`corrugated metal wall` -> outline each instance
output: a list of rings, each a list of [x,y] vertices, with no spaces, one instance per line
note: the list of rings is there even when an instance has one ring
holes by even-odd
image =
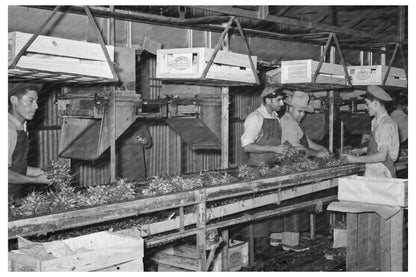
[[[163,175],[172,175],[203,171],[221,169],[220,151],[208,151],[196,152],[190,149],[175,132],[170,129],[162,119],[149,124],[149,131],[152,137],[153,146],[145,150],[147,174],[148,176]],[[37,163],[39,167],[47,167],[53,159],[57,159],[61,120],[58,116],[56,101],[60,90],[49,93],[42,103],[39,113],[40,125],[45,127],[36,131],[36,136],[38,152]],[[254,88],[248,88],[244,90],[239,89],[238,93],[231,93],[230,102],[230,162],[232,166],[237,166],[243,162],[240,138],[243,132],[243,123],[246,116],[260,105],[260,98]],[[72,169],[80,186],[96,185],[110,182],[110,169],[109,154],[105,153],[98,161],[91,162],[72,160]],[[161,82],[154,79],[156,72],[156,62],[154,57],[147,62],[149,88],[148,95],[155,100],[160,94]]]
[[[57,160],[59,142],[60,132],[61,120],[58,116],[56,101],[60,91],[59,89],[51,89],[45,88],[39,96],[39,107],[35,116],[36,124],[37,125],[35,133],[34,133],[36,153],[36,167],[44,168],[50,165],[52,160]]]

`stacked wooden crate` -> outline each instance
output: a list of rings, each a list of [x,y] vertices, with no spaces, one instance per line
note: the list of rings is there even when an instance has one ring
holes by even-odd
[[[18,241],[18,249],[8,252],[9,264],[9,271],[143,271],[143,239],[109,232],[99,232],[93,234],[81,236],[59,241],[40,243],[36,243],[20,238]]]
[[[333,210],[347,212],[347,243],[346,241],[347,252],[346,263],[347,271],[401,271],[403,267],[404,211],[407,206],[407,193],[408,181],[404,179],[362,177],[356,176],[339,178],[339,183],[338,198],[341,202],[331,204],[328,209]]]
[[[157,264],[158,271],[199,271],[198,266],[197,253],[196,246],[191,244],[183,244],[181,245],[171,246],[164,249],[155,254],[152,258]],[[243,267],[248,265],[248,243],[243,241],[230,240],[229,243],[227,262],[228,262],[228,271],[238,271]],[[210,271],[223,271],[223,252],[218,251],[209,270]]]
[[[22,71],[28,70],[43,71],[51,73],[50,78],[52,80],[66,79],[65,74],[73,75],[71,74],[89,76],[112,79],[113,75],[100,45],[96,43],[92,43],[39,35],[20,58],[16,65],[16,69],[8,69],[18,74],[20,69]],[[33,35],[33,34],[18,32],[12,32],[8,34],[8,62],[9,66],[13,63],[18,53],[26,44]],[[114,46],[106,46],[111,61],[114,61]],[[42,77],[47,78],[48,74]],[[61,74],[61,77],[57,76]]]
[[[351,77],[352,86],[382,85],[389,66],[377,65],[372,65],[370,66],[348,66],[348,72]],[[404,70],[399,68],[391,67],[385,84],[387,86],[398,87],[402,87],[407,88],[407,83],[406,74]]]
[[[161,49],[157,50],[157,66],[156,77],[162,79],[187,79],[196,80],[201,79],[202,75],[207,64],[213,54],[214,49],[208,48],[180,48],[176,49]],[[212,80],[221,80],[256,84],[255,78],[251,68],[248,55],[224,51],[219,50],[211,66],[208,71],[206,78]],[[251,56],[255,69],[257,65],[257,56]]]

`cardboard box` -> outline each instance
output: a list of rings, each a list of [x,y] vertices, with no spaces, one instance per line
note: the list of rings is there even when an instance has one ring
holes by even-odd
[[[9,263],[9,271],[143,271],[143,239],[118,234],[104,231],[92,234],[59,241],[40,243],[36,243],[26,240],[19,240],[18,250],[13,250],[8,253]]]
[[[357,176],[350,176],[346,177],[338,178],[338,200],[343,201],[348,201],[383,205],[405,207],[408,205],[408,179],[384,178],[367,177]]]
[[[215,49],[207,48],[180,48],[176,49],[157,49],[157,62],[156,77],[162,79],[200,79]],[[233,81],[251,83],[256,83],[255,78],[251,68],[248,55],[223,51],[219,50],[206,76],[207,79]],[[257,63],[257,56],[252,56],[253,63],[256,69]]]
[[[19,60],[16,66],[20,68],[62,73],[75,74],[107,78],[113,78],[111,70],[105,58],[104,52],[99,44],[59,38],[39,35],[33,42]],[[12,64],[16,56],[33,35],[33,34],[18,32],[10,32],[8,35],[8,66]],[[114,61],[114,46],[106,46],[111,61]]]
[[[371,66],[349,66],[347,67],[349,75],[351,76],[352,85],[365,85],[363,86],[372,85],[382,85],[383,80],[389,66],[377,65]],[[386,81],[386,86],[407,87],[407,83],[405,71],[399,68],[391,67],[388,77]]]
[[[309,59],[305,60],[281,61],[281,84],[307,83],[312,82],[316,69],[319,64],[319,62]],[[346,85],[345,74],[344,70],[342,65],[337,64],[323,63],[318,76],[315,83],[325,83],[342,85]]]

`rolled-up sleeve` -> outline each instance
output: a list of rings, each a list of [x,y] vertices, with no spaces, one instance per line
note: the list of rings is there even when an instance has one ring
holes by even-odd
[[[392,160],[395,161],[397,160],[399,151],[400,144],[397,124],[391,120],[384,124],[380,124],[380,126],[378,126],[377,131],[376,141],[378,145],[378,151],[380,150],[381,146],[385,146],[388,148],[388,152]]]
[[[244,132],[241,138],[242,147],[244,147],[256,141],[259,135],[263,121],[263,119],[261,115],[256,112],[252,112],[246,119],[244,123]]]

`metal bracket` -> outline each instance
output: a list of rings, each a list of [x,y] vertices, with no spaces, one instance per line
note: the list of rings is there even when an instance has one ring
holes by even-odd
[[[83,6],[86,13],[89,21],[93,29],[96,34],[105,57],[107,62],[113,75],[113,81],[118,83],[119,79],[117,75],[113,64],[110,59],[107,49],[105,46],[104,41],[100,32],[96,24],[88,6]],[[18,53],[11,64],[8,68],[11,69],[15,68],[22,55],[23,55],[32,44],[33,42],[39,35],[61,7],[61,6],[57,5],[50,16],[46,20],[32,36],[26,43]]]
[[[319,62],[312,79],[312,82],[315,83],[318,76],[321,68],[324,61],[324,59],[328,52],[328,50],[332,40],[334,40],[337,49],[340,56],[341,62],[344,70],[345,76],[345,78],[350,86],[352,86],[351,79],[349,75],[347,70],[346,65],[342,52],[341,48],[336,35],[335,33],[330,33]]]
[[[219,40],[216,45],[214,49],[214,51],[203,72],[201,76],[201,79],[206,79],[206,76],[217,54],[220,49],[225,37],[229,30],[233,22],[235,22],[239,31],[240,34],[244,41],[248,51],[248,56],[252,72],[256,81],[256,84],[259,85],[260,81],[258,75],[251,57],[251,51],[245,36],[242,29],[240,22],[236,18],[235,16],[232,16],[229,20],[225,26],[224,30],[221,35]]]

